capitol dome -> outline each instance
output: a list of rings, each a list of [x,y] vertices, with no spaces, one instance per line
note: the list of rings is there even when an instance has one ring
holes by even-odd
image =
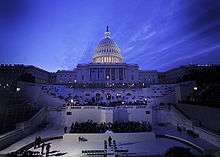
[[[122,63],[123,61],[122,57],[120,53],[120,50],[114,40],[110,38],[110,34],[111,35],[108,29],[108,25],[105,34],[105,38],[100,41],[95,51],[95,53],[93,57],[93,63]]]

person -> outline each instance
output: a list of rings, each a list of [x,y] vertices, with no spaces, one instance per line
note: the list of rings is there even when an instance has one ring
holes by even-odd
[[[114,139],[113,141],[113,146],[116,151],[117,148],[116,141]]]
[[[65,125],[64,129],[64,133],[67,133],[67,127]]]
[[[112,141],[112,137],[110,135],[108,139],[109,146],[111,146]]]
[[[46,146],[46,157],[50,156],[49,155],[50,147],[51,147],[49,142]]]
[[[41,148],[41,155],[43,155],[45,146],[46,144],[43,142],[41,146],[42,150]]]
[[[107,142],[108,141],[104,140],[104,149],[107,149]]]
[[[37,147],[39,148],[42,141],[41,137],[39,135],[37,142]]]
[[[36,149],[38,138],[39,137],[35,137],[34,145],[34,149]]]

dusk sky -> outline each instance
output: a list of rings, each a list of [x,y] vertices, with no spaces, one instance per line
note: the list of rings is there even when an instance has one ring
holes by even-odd
[[[0,0],[0,64],[22,64],[33,65],[49,71],[56,71],[59,69],[72,69],[79,63],[90,63],[95,49],[98,43],[104,36],[106,25],[109,25],[112,37],[117,43],[121,50],[122,55],[126,63],[134,63],[139,65],[141,69],[162,71],[185,64],[201,64],[220,63],[220,0],[122,0]]]

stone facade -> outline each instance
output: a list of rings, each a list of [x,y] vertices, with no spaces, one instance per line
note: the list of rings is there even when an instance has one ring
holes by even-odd
[[[83,84],[83,83],[87,84],[98,83],[108,84],[121,83],[121,84],[125,83],[136,84],[134,83],[154,84],[158,84],[158,71],[148,71],[140,70],[138,64],[127,64],[123,62],[123,59],[120,53],[120,50],[114,40],[110,38],[110,33],[107,27],[107,31],[105,33],[105,38],[101,40],[96,49],[92,60],[93,62],[89,64],[78,64],[76,68],[71,71],[57,71],[56,75],[57,75],[56,83],[66,84],[67,83],[78,83]]]

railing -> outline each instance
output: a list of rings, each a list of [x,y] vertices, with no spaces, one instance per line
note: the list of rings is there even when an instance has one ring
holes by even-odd
[[[15,152],[20,152],[25,151],[33,147],[34,147],[35,142],[32,142],[22,147]],[[55,137],[50,137],[44,138],[43,137],[42,142],[47,142],[52,140],[63,139],[63,136],[53,136]]]
[[[45,120],[47,113],[46,115],[47,110],[46,108],[42,108],[39,112],[34,115],[31,119],[22,123],[18,123],[16,126],[16,129],[12,131],[7,133],[0,136],[0,150],[1,150],[9,146],[17,141],[34,132],[39,125]]]
[[[201,147],[185,139],[179,137],[166,134],[164,135],[156,135],[157,138],[166,138],[176,140],[186,144],[192,147],[198,151],[198,152],[203,153],[204,152],[204,148]]]
[[[186,112],[184,112],[175,105],[173,104],[174,105],[170,105],[178,112],[179,112],[189,120],[191,120],[191,118],[186,114],[184,113]]]
[[[12,144],[17,140],[20,138],[23,138],[24,134],[23,133],[23,129],[16,129],[12,131],[7,133],[0,136],[0,150],[1,150],[7,147]]]
[[[199,137],[220,148],[220,136],[211,132],[211,131],[205,129],[200,127],[194,126],[191,120],[186,117],[179,109],[178,111],[178,107],[174,107],[174,106],[171,108],[171,112],[175,112],[177,114],[176,116],[180,115],[179,116],[178,118],[184,120],[179,123],[181,124],[178,124],[177,120],[175,124],[175,121],[171,120],[170,119],[171,124],[176,125],[174,126],[178,125],[183,127],[189,130],[191,130],[200,135],[199,136]],[[177,117],[169,117],[172,119],[177,119]],[[182,119],[185,118],[185,120]]]
[[[122,109],[138,109],[147,108],[147,105],[129,105],[131,106],[127,105],[129,106],[123,105],[125,106],[120,105],[122,106],[71,106],[63,107],[55,108],[51,108],[49,109],[54,111],[58,110],[73,109],[80,109],[84,110],[82,109],[88,109],[86,110],[91,109],[98,109],[107,110]]]
[[[199,127],[194,127],[194,131],[199,134],[200,137],[206,140],[210,143],[214,145],[215,145],[215,146],[220,148],[220,136],[213,133],[209,131]]]

